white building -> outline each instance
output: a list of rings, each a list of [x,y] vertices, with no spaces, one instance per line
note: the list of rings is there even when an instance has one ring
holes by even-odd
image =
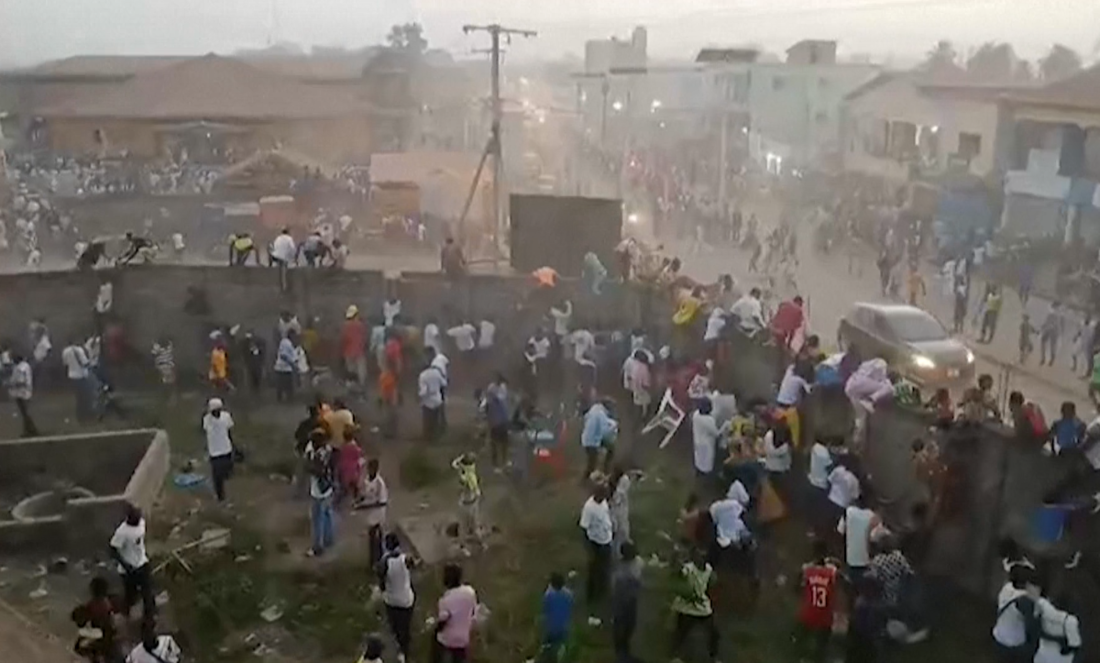
[[[752,64],[748,105],[751,119],[750,150],[754,158],[766,163],[768,155],[797,163],[809,163],[840,152],[840,109],[846,95],[875,77],[882,69],[878,65],[858,63],[837,63],[836,58],[836,41],[801,41],[787,50],[787,61],[774,63],[760,62]]]
[[[922,71],[884,73],[849,94],[844,103],[843,164],[846,171],[875,176],[900,185],[918,175],[936,175],[950,169],[956,172],[963,170],[983,178],[995,170],[995,147],[998,136],[998,99],[1012,88],[934,77]]]

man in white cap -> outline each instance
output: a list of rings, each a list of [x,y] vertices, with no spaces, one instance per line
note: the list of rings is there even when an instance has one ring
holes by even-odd
[[[353,304],[348,306],[341,334],[340,347],[346,373],[346,380],[349,385],[354,382],[364,394],[367,382],[367,360],[366,356],[368,336],[368,331],[360,316],[358,307]]]
[[[231,476],[233,468],[233,448],[231,438],[231,430],[233,426],[233,419],[229,412],[225,410],[222,400],[218,398],[211,398],[208,403],[207,411],[204,415],[202,421],[202,427],[205,433],[208,453],[210,462],[212,479],[216,495],[219,502],[225,502],[225,482]]]

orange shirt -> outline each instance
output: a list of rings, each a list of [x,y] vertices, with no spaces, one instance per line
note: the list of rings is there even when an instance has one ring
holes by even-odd
[[[397,381],[395,373],[388,367],[379,374],[378,382],[378,386],[381,398],[384,403],[390,405],[395,405],[397,402]]]

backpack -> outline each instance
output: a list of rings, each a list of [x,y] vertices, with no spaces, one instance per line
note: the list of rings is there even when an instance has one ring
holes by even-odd
[[[1032,432],[1036,438],[1041,439],[1045,438],[1049,431],[1045,418],[1039,406],[1030,402],[1023,405],[1023,418],[1028,424]]]

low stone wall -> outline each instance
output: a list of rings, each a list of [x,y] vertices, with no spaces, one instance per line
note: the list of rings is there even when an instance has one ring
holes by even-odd
[[[5,474],[1,480],[8,486],[7,494],[25,497],[42,490],[49,490],[58,482],[69,483],[93,490],[96,496],[68,500],[60,514],[52,514],[21,521],[10,519],[10,514],[0,514],[0,553],[21,553],[87,552],[88,546],[106,545],[124,514],[125,504],[135,504],[146,510],[151,509],[169,468],[170,449],[167,435],[164,431],[145,429],[140,430],[90,435],[75,435],[0,442],[0,464]],[[20,477],[20,470],[35,472]]]

